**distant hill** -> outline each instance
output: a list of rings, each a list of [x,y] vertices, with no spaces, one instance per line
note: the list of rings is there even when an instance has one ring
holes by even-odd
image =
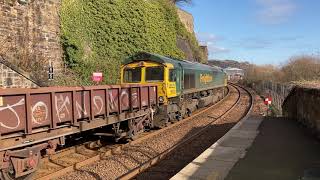
[[[249,67],[250,63],[248,62],[240,62],[233,60],[209,60],[208,63],[209,65],[213,65],[218,66],[222,68],[232,67],[234,68],[238,68],[246,70]]]

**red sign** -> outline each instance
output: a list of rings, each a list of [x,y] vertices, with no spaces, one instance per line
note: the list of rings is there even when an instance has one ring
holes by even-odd
[[[267,99],[266,97],[264,103],[267,105],[271,105],[272,101],[272,98],[271,97],[267,97]]]
[[[99,72],[94,72],[92,76],[92,80],[95,82],[101,82],[103,78],[103,74]]]

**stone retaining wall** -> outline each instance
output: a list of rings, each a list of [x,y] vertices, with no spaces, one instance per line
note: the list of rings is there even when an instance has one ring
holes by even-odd
[[[52,64],[56,72],[60,71],[62,67],[62,48],[60,44],[60,20],[59,16],[60,0],[0,0],[0,54],[8,61],[18,66],[26,71],[34,72],[33,67],[40,64],[46,70],[50,62]]]
[[[318,88],[306,85],[283,84],[279,84],[270,82],[263,82],[258,84],[253,85],[253,88],[261,95],[266,97],[270,95],[273,99],[273,104],[279,111],[283,116],[288,118],[293,119],[305,125],[313,131],[320,135],[320,88]]]
[[[33,81],[29,74],[23,71],[1,58],[1,55],[0,57],[0,88],[33,88],[41,86],[42,85],[37,84],[34,80]]]
[[[319,135],[320,133],[320,88],[316,88],[306,87],[296,86],[291,92],[286,99],[283,104],[283,112],[284,116],[298,121],[305,125],[309,128],[313,130]]]
[[[260,95],[264,97],[268,97],[271,96],[272,98],[272,104],[279,112],[281,115],[282,109],[282,107],[283,103],[291,91],[294,86],[293,84],[282,84],[270,82],[263,82],[253,85],[253,87]]]

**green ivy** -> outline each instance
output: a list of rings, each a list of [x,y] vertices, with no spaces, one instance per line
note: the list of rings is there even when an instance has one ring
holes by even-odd
[[[175,6],[167,0],[63,0],[61,11],[62,45],[64,49],[66,65],[74,71],[80,79],[81,85],[88,85],[92,84],[90,77],[93,71],[102,71],[104,74],[104,84],[115,83],[119,82],[120,73],[119,68],[123,59],[140,51],[145,51],[178,58],[184,58],[184,54],[177,46],[177,38],[180,37],[188,40],[195,55],[201,58],[201,54],[194,34],[188,33],[180,21],[177,14]]]

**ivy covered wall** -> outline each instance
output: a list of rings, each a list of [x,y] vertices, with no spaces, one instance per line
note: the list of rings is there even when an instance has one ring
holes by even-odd
[[[177,38],[185,39],[189,44],[197,59],[201,59],[202,55],[195,37],[193,33],[189,33],[182,24],[178,17],[175,5],[166,0],[67,0],[62,0],[62,4],[60,13],[61,17],[62,44],[65,52],[64,57],[68,69],[71,69],[73,79],[76,78],[75,84],[88,85],[92,83],[90,78],[93,71],[100,71],[104,73],[104,80],[103,84],[119,83],[120,71],[120,64],[124,58],[140,51],[145,51],[178,58],[185,58],[184,52],[177,47]]]

